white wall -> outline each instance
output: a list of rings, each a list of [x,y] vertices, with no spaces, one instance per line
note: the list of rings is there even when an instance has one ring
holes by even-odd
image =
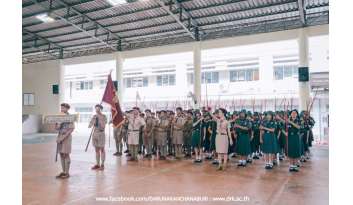
[[[25,134],[29,134],[38,133],[40,131],[41,127],[42,123],[41,125],[42,120],[41,115],[28,115],[28,118],[23,122],[22,123],[22,133]]]
[[[23,106],[22,108],[23,114],[35,114],[39,115],[44,114],[54,114],[59,112],[59,95],[52,94],[52,84],[59,84],[60,78],[60,61],[54,60],[52,61],[48,61],[30,64],[24,64],[22,70],[23,71],[22,78],[22,93],[34,93],[35,97],[35,106]]]

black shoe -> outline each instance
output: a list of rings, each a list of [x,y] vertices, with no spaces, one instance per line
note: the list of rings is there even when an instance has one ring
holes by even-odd
[[[220,163],[216,160],[215,160],[213,161],[212,162],[213,165],[218,165]]]
[[[277,165],[277,161],[273,161],[273,164],[274,166]]]
[[[237,165],[238,167],[243,166],[243,163],[238,163]]]
[[[118,156],[118,152],[116,152],[112,155],[117,156]]]
[[[132,155],[129,153],[127,153],[126,156],[130,157]]]
[[[251,159],[247,159],[246,162],[248,163],[252,163],[252,160]]]
[[[127,151],[124,151],[124,153],[129,153],[129,150],[125,150]]]

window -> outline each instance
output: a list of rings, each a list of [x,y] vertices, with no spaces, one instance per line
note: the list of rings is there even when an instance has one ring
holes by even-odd
[[[88,114],[86,113],[84,114],[80,114],[79,117],[79,122],[89,122],[91,120],[92,116],[92,114]]]
[[[135,77],[133,78],[126,78],[124,79],[125,87],[129,88],[140,87],[147,87],[148,85],[148,77]]]
[[[257,68],[252,68],[250,69],[244,69],[230,70],[230,82],[248,81],[255,81],[259,80],[259,69]]]
[[[105,88],[107,84],[107,80],[100,80],[100,89],[105,89]]]
[[[23,105],[27,106],[31,106],[35,105],[34,98],[34,93],[24,93],[23,96]]]
[[[76,90],[89,90],[93,89],[93,81],[80,81],[76,83]]]
[[[207,82],[209,84],[215,83],[219,83],[219,72],[202,72],[201,75],[201,83],[204,84]],[[188,73],[187,76],[187,81],[189,84],[193,84],[194,82],[194,74],[192,73]]]
[[[175,74],[170,74],[168,75],[161,75],[157,76],[157,86],[174,86],[175,84]]]
[[[203,72],[201,75],[201,83],[218,83],[219,81],[219,72]]]
[[[275,64],[273,73],[274,75],[274,79],[277,80],[282,80],[287,79],[294,78],[298,77],[298,66],[296,65],[276,65]]]
[[[75,112],[93,112],[93,107],[75,107]]]

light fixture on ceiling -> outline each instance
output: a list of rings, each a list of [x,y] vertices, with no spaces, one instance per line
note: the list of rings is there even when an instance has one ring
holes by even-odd
[[[49,16],[48,13],[44,13],[36,15],[36,18],[40,20],[45,23],[47,23],[54,22],[55,20],[55,19]]]
[[[111,4],[113,6],[115,6],[127,3],[127,0],[107,0],[107,2]]]

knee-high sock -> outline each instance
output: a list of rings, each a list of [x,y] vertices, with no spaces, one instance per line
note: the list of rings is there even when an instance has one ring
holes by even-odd
[[[117,141],[119,140],[116,140],[115,143],[116,152],[120,152],[120,145],[122,143]]]
[[[101,165],[104,165],[105,159],[105,150],[101,151]]]
[[[120,152],[121,153],[123,149],[123,144],[120,142],[118,145],[118,152]]]
[[[100,165],[100,155],[99,151],[96,151],[96,165]]]
[[[68,154],[65,158],[65,173],[68,174],[69,172],[71,160],[69,155]]]
[[[61,153],[60,157],[62,169],[62,172],[65,172],[65,158]]]

